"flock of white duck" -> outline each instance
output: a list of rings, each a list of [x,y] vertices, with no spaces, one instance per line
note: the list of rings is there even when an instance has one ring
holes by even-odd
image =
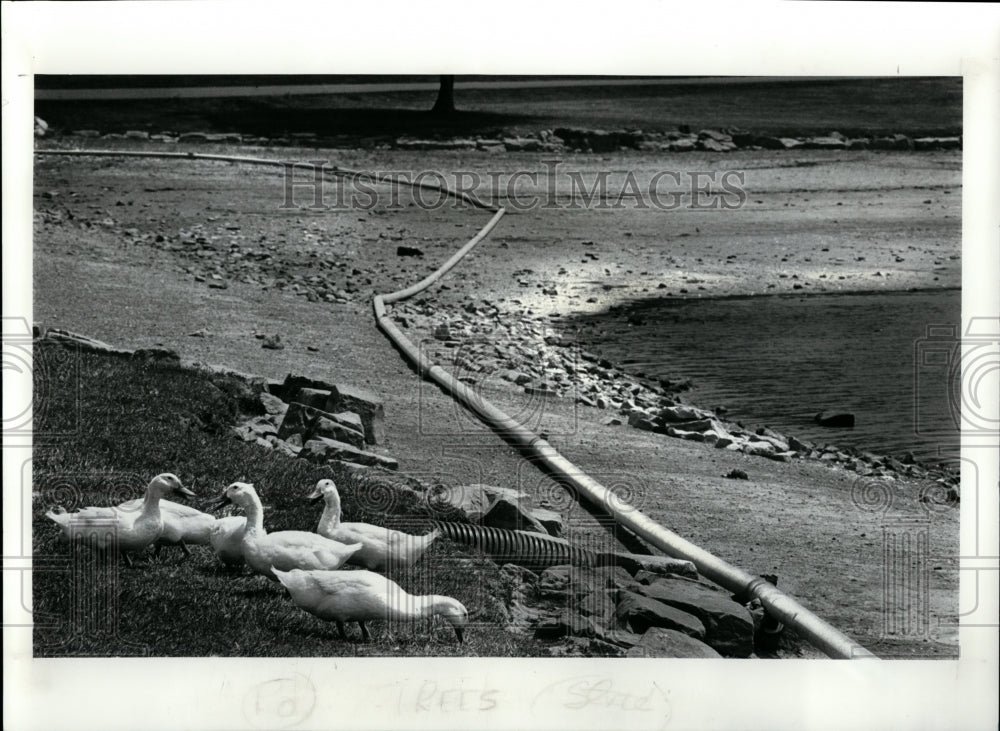
[[[365,621],[409,622],[438,615],[450,623],[461,643],[469,615],[463,604],[454,598],[438,595],[412,596],[387,577],[374,572],[412,566],[440,535],[436,530],[422,537],[366,523],[342,523],[340,495],[333,480],[321,479],[308,497],[314,501],[324,500],[325,506],[317,531],[265,531],[262,501],[251,483],[232,482],[208,508],[214,511],[230,503],[243,510],[245,516],[218,517],[172,501],[166,497],[195,497],[174,474],[164,473],[152,479],[142,498],[113,507],[88,507],[72,513],[56,507],[45,514],[59,525],[66,537],[81,538],[97,550],[117,549],[131,566],[130,556],[155,544],[157,553],[163,545],[178,546],[189,556],[189,545],[210,545],[220,560],[229,567],[245,563],[255,572],[284,585],[296,606],[324,620],[336,622],[341,638],[347,639],[344,622],[358,622],[364,639],[371,639]],[[346,564],[364,568],[341,569]]]

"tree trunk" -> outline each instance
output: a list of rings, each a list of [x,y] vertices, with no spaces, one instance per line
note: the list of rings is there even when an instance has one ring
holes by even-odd
[[[437,99],[432,110],[433,113],[440,114],[449,114],[455,112],[454,99],[454,75],[440,75],[440,85]]]

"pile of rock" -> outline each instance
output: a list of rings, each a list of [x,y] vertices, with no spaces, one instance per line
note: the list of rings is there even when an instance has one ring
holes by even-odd
[[[555,396],[573,399],[582,405],[624,413],[675,403],[672,395],[690,384],[666,379],[656,382],[638,378],[614,367],[610,361],[582,350],[573,342],[554,332],[538,319],[510,315],[488,300],[469,296],[460,310],[444,311],[439,305],[420,300],[394,306],[393,316],[404,328],[417,332],[420,344],[425,353],[460,380],[473,386],[505,385],[533,397]]]
[[[515,564],[505,564],[502,570],[509,589],[508,607],[513,631],[532,633],[538,639],[561,640],[588,653],[645,657],[752,657],[758,644],[755,639],[764,620],[764,611],[758,606],[741,604],[721,589],[701,579],[677,574],[669,569],[654,571],[642,569],[632,572],[619,565],[591,567],[559,564],[536,572]]]
[[[810,136],[778,136],[733,128],[692,131],[686,128],[657,131],[634,129],[616,129],[612,130],[562,127],[535,132],[503,132],[491,137],[463,137],[393,138],[352,135],[320,135],[313,133],[297,133],[267,137],[228,132],[194,131],[190,132],[131,130],[105,133],[92,129],[73,130],[67,134],[75,137],[144,141],[172,144],[227,144],[295,146],[337,149],[351,147],[422,151],[551,152],[605,153],[626,150],[653,152],[691,152],[698,151],[723,153],[738,150],[792,150],[796,149],[918,151],[962,149],[962,136],[914,136],[900,133],[848,136],[836,131]],[[36,117],[36,135],[41,136],[48,132],[48,126],[40,127]]]
[[[269,383],[267,391],[258,395],[266,414],[253,417],[234,428],[235,434],[246,441],[316,462],[342,462],[365,467],[380,467],[391,470],[398,470],[398,461],[388,456],[371,451],[368,447],[385,443],[384,405],[375,395],[365,390],[341,384],[334,384],[289,374],[282,383]]]
[[[564,532],[563,516],[553,510],[532,507],[529,495],[510,488],[476,484],[429,490],[425,495],[432,514],[446,512],[454,519],[509,532],[500,543],[489,533],[463,540],[458,535],[449,538],[474,545],[484,554],[501,565],[507,590],[506,603],[512,631],[527,633],[544,640],[557,640],[586,653],[651,657],[749,657],[755,650],[754,636],[763,619],[762,609],[741,604],[719,588],[699,577],[692,562],[667,557],[587,549],[591,542],[579,537],[569,540],[554,538]],[[531,556],[530,548],[549,543],[567,548],[563,553],[545,550]],[[543,543],[530,539],[531,535],[545,536]],[[583,552],[571,554],[572,548],[584,548]],[[568,564],[572,554],[579,560]]]

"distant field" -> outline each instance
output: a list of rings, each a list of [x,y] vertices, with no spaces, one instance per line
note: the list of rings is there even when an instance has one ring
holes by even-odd
[[[457,80],[456,102],[459,112],[446,118],[428,114],[436,96],[432,90],[367,93],[140,100],[36,101],[36,112],[58,131],[86,128],[113,131],[131,129],[185,131],[222,131],[269,135],[310,131],[321,135],[490,134],[502,131],[527,132],[562,126],[667,130],[686,125],[694,129],[737,127],[770,134],[803,135],[824,133],[834,130],[850,135],[898,132],[929,135],[960,134],[962,129],[962,81],[960,77],[815,79],[698,79],[666,80],[657,85],[571,86],[551,88],[519,88],[463,89]],[[248,84],[359,83],[372,77],[150,77],[148,86],[180,86]],[[38,88],[92,88],[136,84],[136,77],[38,77]],[[435,79],[425,77],[378,77],[379,82],[406,80],[427,84]]]

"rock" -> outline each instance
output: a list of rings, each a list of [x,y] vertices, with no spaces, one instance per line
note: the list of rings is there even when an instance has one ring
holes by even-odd
[[[307,440],[298,456],[316,462],[342,461],[367,466],[380,466],[390,470],[398,470],[398,460],[369,452],[359,450],[348,444],[323,437]]]
[[[179,142],[184,142],[203,143],[209,141],[209,137],[207,134],[200,132],[188,132],[181,134],[178,138]]]
[[[482,524],[488,526],[502,529],[531,531],[548,535],[546,528],[535,518],[531,514],[530,510],[520,498],[512,498],[508,496],[500,496],[494,500],[483,517]]]
[[[707,441],[704,433],[684,430],[674,427],[667,427],[664,433],[670,436],[691,441],[702,442]]]
[[[443,341],[449,341],[455,339],[447,323],[439,323],[434,330],[433,335],[435,339]]]
[[[629,414],[628,419],[629,426],[642,430],[651,431],[655,431],[657,428],[657,424],[646,414],[640,411],[636,411]]]
[[[609,416],[602,419],[600,423],[606,426],[620,426],[623,422],[619,417],[613,416]]]
[[[642,586],[637,590],[644,596],[661,601],[698,617],[706,627],[705,642],[724,656],[747,657],[753,652],[753,619],[746,607],[736,603],[728,595],[703,583],[677,578],[662,577],[655,580],[647,586]]]
[[[626,653],[626,657],[663,658],[721,658],[722,656],[706,644],[682,632],[664,627],[652,627],[644,633],[638,643]]]
[[[654,576],[660,576],[679,575],[697,579],[698,575],[695,565],[691,561],[662,556],[648,555],[618,552],[598,554],[598,564],[604,566],[613,566],[620,567],[633,576],[637,576],[640,571],[644,571]]]
[[[657,416],[658,420],[664,423],[670,422],[677,423],[693,421],[712,418],[713,414],[707,411],[690,406],[684,405],[678,405],[661,409]]]
[[[331,394],[326,405],[326,412],[353,412],[360,417],[364,430],[364,437],[367,444],[382,444],[386,442],[384,407],[382,402],[370,391],[360,388],[338,384],[331,387]]]
[[[768,434],[759,433],[755,435],[754,440],[760,442],[765,442],[771,445],[777,452],[785,452],[789,451],[789,446],[788,442],[778,437]]]
[[[913,140],[907,136],[902,134],[893,134],[895,135],[874,138],[870,145],[872,149],[881,150],[912,150],[914,146]]]
[[[823,411],[816,414],[814,419],[817,424],[824,427],[841,428],[852,428],[855,424],[855,415],[847,412]]]
[[[280,350],[285,348],[278,333],[273,335],[267,336],[263,339],[262,348],[267,349]]]
[[[442,487],[436,490],[430,497],[431,503],[444,507],[454,508],[463,514],[469,522],[481,523],[485,515],[497,500],[503,498],[516,503],[527,505],[528,495],[513,489],[483,484],[471,484],[462,486]]]
[[[424,252],[418,248],[403,245],[399,245],[396,250],[396,255],[402,257],[424,257]]]
[[[747,473],[743,470],[734,468],[724,475],[725,478],[731,479],[735,479],[748,480],[749,478]]]
[[[363,450],[366,446],[363,433],[347,427],[328,417],[320,415],[312,424],[308,438],[319,437],[324,437],[349,444],[355,448]]]
[[[302,387],[293,398],[295,402],[317,409],[324,410],[332,392],[328,390]]]
[[[40,117],[36,116],[34,118],[34,137],[44,137],[48,131],[49,127],[48,123]]]
[[[825,137],[815,137],[807,138],[803,143],[803,148],[808,149],[846,149],[846,142],[840,138],[832,136]]]
[[[550,535],[558,537],[562,534],[564,526],[562,517],[559,512],[543,508],[535,508],[530,511],[530,515],[543,526]]]
[[[711,139],[720,142],[731,142],[733,138],[727,133],[712,129],[703,129],[698,132],[698,139]]]
[[[286,441],[277,440],[274,446],[275,450],[291,457],[297,457],[302,449],[301,445],[292,444]]]
[[[277,434],[277,428],[272,420],[272,416],[260,416],[252,419],[244,425],[253,432],[255,436],[264,437]]]
[[[300,434],[305,442],[317,435],[345,442],[359,449],[363,449],[366,445],[363,432],[358,426],[357,415],[333,414],[294,401],[288,407],[277,433],[278,439],[287,439],[293,434]],[[348,415],[355,419],[347,418]]]
[[[801,146],[802,142],[800,140],[793,138],[784,137],[779,139],[780,144],[782,145],[784,149],[794,149]]]
[[[796,452],[809,453],[813,447],[812,443],[801,441],[793,436],[788,436],[788,448]]]
[[[687,152],[695,150],[697,146],[697,140],[690,138],[683,138],[669,142],[668,150],[672,152]]]
[[[936,150],[961,149],[961,137],[922,137],[913,140],[914,147],[917,151]]]
[[[765,149],[776,150],[786,149],[786,145],[782,139],[776,137],[764,135],[758,135],[754,137],[753,144]]]
[[[149,132],[140,130],[129,130],[125,132],[125,139],[142,140],[148,140],[150,136]]]
[[[623,628],[627,628],[636,633],[642,634],[651,627],[662,627],[672,629],[698,639],[704,639],[707,629],[698,617],[660,601],[629,591],[620,591],[615,613],[615,617]]]
[[[732,140],[722,141],[710,138],[707,138],[698,140],[697,147],[702,150],[716,152],[727,152],[738,148]]]

